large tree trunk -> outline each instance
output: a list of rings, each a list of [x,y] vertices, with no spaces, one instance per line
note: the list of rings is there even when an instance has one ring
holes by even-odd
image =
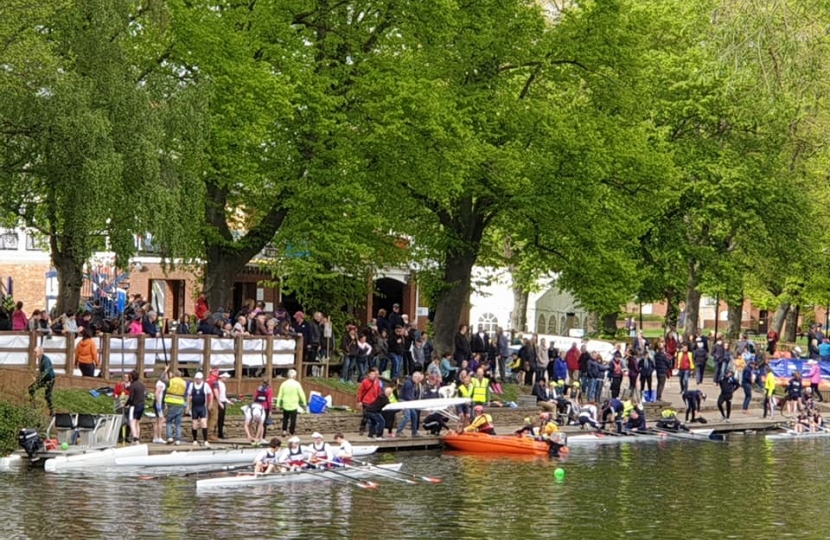
[[[735,298],[731,301],[727,301],[728,309],[726,336],[727,340],[736,340],[739,336],[741,332],[743,297]]]
[[[56,306],[56,313],[59,315],[69,311],[77,312],[79,309],[81,296],[81,290],[83,283],[83,261],[76,261],[71,256],[67,256],[56,250],[56,246],[54,246],[52,252],[52,262],[57,272],[58,280],[58,294]]]
[[[785,320],[789,313],[792,305],[788,302],[782,302],[778,307],[774,313],[770,327],[773,331],[774,330],[780,337],[781,335]]]
[[[797,305],[787,313],[786,318],[785,333],[783,339],[785,342],[794,343],[796,339],[798,328],[799,306]]]
[[[692,261],[688,263],[687,290],[685,304],[686,318],[684,328],[684,336],[694,336],[699,331],[699,313],[701,294],[697,289],[698,283],[698,267],[697,263]]]
[[[434,341],[435,350],[442,354],[446,351],[450,352],[454,351],[454,337],[457,332],[461,314],[469,295],[472,270],[477,257],[475,253],[463,253],[447,256],[442,280],[445,287],[434,300],[435,304],[435,316],[433,321]]]
[[[681,298],[679,292],[673,289],[669,289],[664,292],[666,303],[665,331],[667,331],[672,328],[677,328],[677,325],[680,311],[679,306]]]
[[[616,334],[618,328],[617,323],[619,312],[614,312],[602,315],[602,332],[604,336],[612,337],[613,338]]]
[[[529,291],[524,290],[514,278],[512,282],[513,302],[513,309],[511,315],[511,328],[518,332],[527,332],[527,308],[529,297]],[[512,276],[512,268],[511,273]]]
[[[237,275],[244,269],[250,258],[226,252],[224,255],[218,255],[218,249],[209,250],[204,272],[204,290],[211,312],[215,312],[221,307],[228,311],[233,311],[237,306],[231,306],[233,286]]]

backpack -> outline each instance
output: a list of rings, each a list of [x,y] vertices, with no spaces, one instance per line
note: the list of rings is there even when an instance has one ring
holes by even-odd
[[[614,377],[617,377],[622,375],[622,365],[619,359],[615,359],[612,363],[613,363],[613,373]]]

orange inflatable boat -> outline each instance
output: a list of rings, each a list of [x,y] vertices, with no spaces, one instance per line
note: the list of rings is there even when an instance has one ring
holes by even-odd
[[[444,444],[453,449],[468,452],[502,454],[539,455],[548,456],[549,447],[547,443],[538,441],[528,437],[490,435],[479,433],[459,433],[451,432],[441,437]]]

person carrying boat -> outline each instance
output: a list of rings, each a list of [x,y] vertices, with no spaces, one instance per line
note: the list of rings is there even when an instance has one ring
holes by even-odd
[[[595,429],[599,430],[600,426],[598,422],[598,413],[596,405],[592,402],[590,402],[580,409],[578,420],[581,429],[585,429],[585,426],[588,425]]]
[[[605,429],[606,423],[610,421],[616,425],[617,432],[622,432],[624,406],[623,402],[616,398],[612,398],[604,402],[601,408],[602,412],[602,418],[601,429]]]
[[[334,435],[334,440],[339,446],[334,449],[335,456],[334,461],[341,463],[347,464],[351,463],[353,453],[353,449],[351,444],[340,431]]]
[[[270,440],[269,447],[261,451],[256,457],[254,461],[255,469],[255,473],[259,474],[262,473],[269,474],[279,470],[278,464],[278,460],[280,452],[281,440],[275,437]]]
[[[318,432],[314,432],[312,435],[312,443],[309,448],[310,454],[309,462],[313,463],[330,462],[334,460],[335,456],[334,450],[329,444],[324,441],[323,435]]]
[[[254,402],[242,408],[244,416],[244,424],[247,440],[252,443],[257,443],[263,439],[264,435],[264,423],[266,416],[264,409],[261,404]]]
[[[174,440],[172,437],[172,428],[176,427],[176,435],[175,444],[179,445],[181,441],[182,419],[185,408],[187,389],[187,384],[181,377],[181,372],[178,370],[174,370],[165,390],[163,401],[167,408],[166,423],[166,430],[167,444],[173,444]]]
[[[34,378],[33,383],[29,386],[28,392],[32,402],[35,398],[35,393],[41,388],[45,388],[45,398],[49,411],[50,416],[54,414],[54,409],[52,396],[55,380],[55,373],[51,359],[43,353],[42,347],[35,347],[35,359],[38,364],[38,373]]]
[[[477,433],[483,433],[491,435],[496,435],[491,415],[484,412],[484,407],[480,405],[476,405],[473,410],[475,417],[469,426],[468,426],[462,431],[470,433],[474,432]]]
[[[208,439],[207,414],[209,401],[212,394],[211,390],[204,381],[204,377],[202,372],[197,372],[194,377],[194,380],[188,391],[187,400],[187,410],[190,411],[192,422],[192,429],[193,445],[198,447],[198,428],[201,427],[205,446],[210,447]]]
[[[702,404],[706,399],[706,394],[699,390],[687,390],[682,396],[686,407],[685,420],[688,422],[703,421],[695,416],[700,413]]]
[[[293,436],[288,440],[288,448],[284,450],[277,463],[283,464],[292,470],[297,470],[308,467],[308,461],[309,455],[305,452],[301,446],[299,437]]]

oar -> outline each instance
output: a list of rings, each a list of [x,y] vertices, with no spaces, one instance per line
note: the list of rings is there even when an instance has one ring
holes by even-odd
[[[184,477],[202,474],[207,474],[230,471],[251,466],[251,464],[242,464],[240,465],[224,466],[220,468],[208,469],[178,473],[167,474],[149,475],[144,475],[137,477],[141,480],[149,480],[170,477]]]
[[[370,472],[375,475],[387,478],[409,484],[418,484],[414,480],[399,477],[388,474],[385,474],[385,470],[375,467],[370,466],[363,469],[349,465],[345,463],[324,460],[322,463],[330,464],[339,467],[344,467],[348,469],[356,469]]]
[[[321,476],[325,478],[352,485],[365,489],[376,489],[379,485],[372,482],[365,482],[355,479],[344,473],[331,469],[316,469],[316,464],[306,461],[302,462],[312,467],[311,469],[303,469],[302,472],[311,474],[317,476]],[[332,477],[327,475],[324,473],[331,473],[338,476]]]
[[[669,430],[665,430],[658,428],[652,428],[653,432],[664,434],[669,437],[671,437],[683,440],[690,440],[702,442],[718,442],[714,439],[712,439],[708,436],[704,437],[691,432],[685,433],[681,433],[673,432]]]
[[[440,483],[442,479],[432,477],[415,475],[398,471],[384,469],[383,468],[384,472],[391,473],[399,475],[424,481],[430,483]],[[377,469],[378,467],[370,463],[361,461],[354,458],[351,458],[352,461],[361,465]]]

